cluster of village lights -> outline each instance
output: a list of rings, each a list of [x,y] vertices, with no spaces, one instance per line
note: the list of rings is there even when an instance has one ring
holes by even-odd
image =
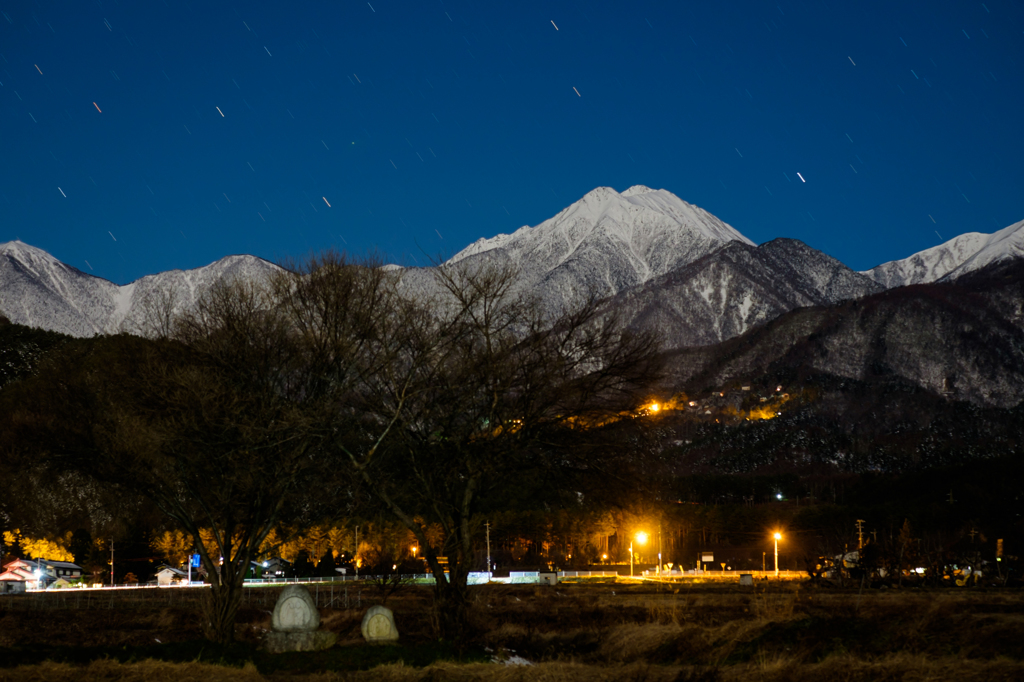
[[[639,530],[631,540],[629,548],[630,560],[630,577],[634,577],[634,540],[638,546],[642,546],[646,544],[649,537],[647,533]],[[781,532],[776,531],[773,533],[774,547],[774,576],[779,577],[778,544],[782,537]],[[659,558],[659,575],[661,568],[661,555],[659,550],[658,560]],[[607,554],[603,554],[602,558],[607,560]]]
[[[634,578],[634,542],[641,547],[646,544],[649,538],[649,534],[643,531],[638,531],[633,537],[630,542],[629,550],[630,560],[630,576]],[[778,549],[778,543],[782,538],[782,534],[777,531],[773,533],[774,545],[774,572],[777,578],[779,574]],[[415,560],[419,548],[414,545],[410,548]],[[660,571],[661,554],[659,550],[659,575]],[[607,560],[607,554],[603,554],[602,559]],[[656,403],[651,409],[657,409]]]

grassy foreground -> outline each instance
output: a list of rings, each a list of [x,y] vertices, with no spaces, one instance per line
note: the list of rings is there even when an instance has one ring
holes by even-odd
[[[536,680],[593,682],[607,680],[693,681],[770,680],[1024,680],[1024,595],[1017,591],[969,590],[837,591],[792,582],[744,588],[733,585],[629,585],[611,583],[556,586],[484,586],[474,590],[473,616],[475,636],[469,646],[458,649],[431,641],[428,590],[411,587],[388,600],[402,635],[400,646],[370,647],[358,635],[362,613],[376,601],[370,590],[344,595],[320,596],[324,627],[339,633],[339,645],[325,652],[272,656],[257,650],[277,594],[269,589],[252,590],[240,614],[237,645],[222,650],[200,640],[194,594],[166,591],[116,595],[76,604],[72,595],[32,595],[20,601],[0,601],[0,680],[292,680]],[[500,661],[524,661],[531,665],[509,665]]]

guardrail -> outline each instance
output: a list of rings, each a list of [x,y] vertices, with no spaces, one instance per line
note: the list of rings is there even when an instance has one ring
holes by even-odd
[[[634,580],[679,581],[696,579],[711,580],[738,580],[741,575],[752,575],[754,580],[767,580],[776,579],[792,580],[807,577],[804,571],[779,570],[777,577],[774,571],[731,570],[727,571],[695,571],[677,572],[665,571],[660,574],[655,570],[648,569],[633,575]],[[429,584],[435,581],[432,573],[415,574],[396,574],[388,576],[366,575],[342,575],[330,577],[253,578],[244,580],[244,586],[253,587],[298,584],[341,584],[396,579],[412,583]],[[53,592],[75,592],[85,590],[110,590],[173,589],[207,587],[208,583],[194,581],[160,585],[144,583],[109,586],[81,585],[47,589],[27,588],[28,593]],[[510,571],[509,577],[499,577],[483,572],[473,572],[469,574],[469,584],[482,584],[487,582],[528,583],[538,582],[541,571]],[[616,571],[557,571],[559,579],[570,578],[626,578],[631,577]]]

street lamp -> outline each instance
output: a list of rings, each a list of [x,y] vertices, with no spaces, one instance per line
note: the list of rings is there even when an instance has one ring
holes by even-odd
[[[648,536],[645,532],[641,531],[635,535],[636,542],[640,545],[646,544]],[[630,548],[630,576],[633,577],[634,573],[634,566],[633,542],[631,539]]]
[[[778,558],[778,543],[782,536],[780,532],[775,532],[773,538],[774,536],[774,545],[775,573],[775,577],[779,577]]]

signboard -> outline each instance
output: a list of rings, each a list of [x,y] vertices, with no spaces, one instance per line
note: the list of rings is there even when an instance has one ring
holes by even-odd
[[[703,552],[702,555],[701,561],[707,563],[714,561],[714,557],[713,552]]]
[[[193,554],[191,557],[191,561],[190,563],[191,567],[195,568],[199,568],[201,564],[200,554]]]

